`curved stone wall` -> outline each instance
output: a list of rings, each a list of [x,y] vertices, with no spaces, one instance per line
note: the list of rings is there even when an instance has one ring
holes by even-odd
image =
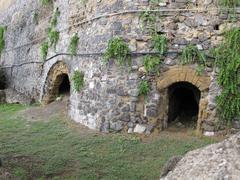
[[[210,64],[205,68],[204,77],[195,75],[196,65],[183,67],[187,73],[175,72],[175,67],[181,67],[179,60],[181,50],[188,44],[195,44],[199,49],[207,52],[211,48],[217,45],[222,39],[221,33],[225,26],[230,24],[225,13],[219,14],[215,1],[200,0],[196,2],[187,0],[175,1],[165,0],[154,7],[159,11],[156,15],[157,20],[156,29],[159,34],[166,34],[169,41],[169,51],[164,58],[160,77],[154,76],[147,76],[143,71],[143,57],[140,53],[152,52],[151,43],[151,37],[147,31],[142,28],[140,13],[150,8],[149,2],[144,0],[140,1],[106,0],[97,1],[93,0],[88,0],[85,4],[78,0],[56,0],[53,7],[42,7],[38,2],[31,0],[18,0],[0,19],[0,23],[9,25],[6,34],[6,50],[1,57],[1,64],[4,68],[9,80],[8,86],[28,97],[41,100],[49,92],[45,90],[46,81],[54,64],[63,59],[67,66],[70,79],[75,69],[83,72],[85,76],[85,85],[79,94],[71,89],[69,109],[69,114],[72,119],[94,129],[106,132],[113,131],[143,132],[151,133],[153,129],[160,130],[165,127],[166,118],[164,114],[165,100],[164,102],[165,93],[163,89],[172,83],[180,80],[184,80],[197,86],[202,92],[200,104],[201,109],[199,113],[199,130],[214,131],[214,124],[217,120],[215,98],[220,91],[216,81],[216,73]],[[57,28],[60,32],[60,39],[57,45],[56,49],[50,48],[48,58],[60,53],[67,53],[72,34],[77,32],[79,37],[78,54],[83,54],[75,57],[64,55],[59,55],[42,64],[39,51],[40,45],[47,37],[47,30],[52,13],[57,6],[61,13],[58,21]],[[127,68],[118,68],[112,60],[108,65],[103,64],[101,53],[105,51],[109,38],[121,36],[129,45],[131,51],[135,53],[132,57],[131,71]],[[142,97],[138,97],[138,85],[143,78],[151,82],[151,90],[146,102]],[[39,15],[38,23],[33,22],[35,12]],[[239,27],[239,21],[233,25]]]

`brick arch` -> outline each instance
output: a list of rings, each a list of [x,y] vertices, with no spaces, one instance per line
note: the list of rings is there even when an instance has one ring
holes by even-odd
[[[54,100],[58,94],[59,87],[62,82],[64,75],[69,75],[69,72],[67,66],[64,62],[60,61],[59,61],[55,63],[49,71],[47,75],[47,77],[45,81],[44,88],[44,92],[43,96],[42,101],[43,104],[47,104],[53,101],[55,101]]]
[[[206,119],[208,114],[206,109],[207,109],[208,102],[207,97],[211,79],[208,75],[204,73],[201,75],[197,74],[195,69],[194,69],[190,66],[174,66],[167,71],[163,73],[160,74],[160,76],[157,81],[157,86],[162,95],[162,101],[160,105],[160,111],[162,112],[160,115],[160,119],[162,119],[162,123],[161,126],[165,129],[168,125],[168,114],[169,106],[168,108],[169,101],[168,88],[172,85],[179,82],[186,82],[190,83],[196,87],[200,90],[201,94],[199,105],[199,110],[197,124],[197,133],[201,133],[202,126],[202,122]]]
[[[164,89],[177,82],[188,82],[199,88],[200,91],[203,91],[208,89],[210,84],[210,77],[206,75],[197,75],[196,70],[192,68],[189,66],[176,66],[165,72],[161,74],[160,78],[158,80],[158,84],[157,82],[158,88],[160,90]]]

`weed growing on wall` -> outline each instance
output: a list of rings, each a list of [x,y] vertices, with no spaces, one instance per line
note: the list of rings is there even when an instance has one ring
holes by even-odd
[[[168,44],[168,40],[166,36],[167,35],[160,35],[156,34],[152,36],[152,44],[154,49],[162,55],[167,52]]]
[[[145,70],[149,73],[149,72],[153,72],[159,74],[160,68],[160,67],[162,64],[161,57],[159,56],[145,56],[144,59],[144,66]]]
[[[184,64],[189,64],[196,63],[205,65],[206,63],[206,55],[202,52],[195,46],[191,44],[187,46],[183,49],[182,54],[180,60],[181,64],[186,65]]]
[[[143,12],[140,14],[141,26],[142,31],[143,29],[147,29],[147,30],[150,34],[154,34],[156,31],[156,20],[157,22],[156,14],[147,10]]]
[[[44,62],[45,61],[47,57],[48,53],[49,45],[47,41],[46,41],[42,43],[40,48],[41,58]]]
[[[72,78],[73,82],[73,87],[75,91],[79,92],[84,85],[84,74],[81,72],[77,70],[76,71],[75,70]]]
[[[110,59],[115,59],[117,64],[117,65],[121,66],[126,65],[126,62],[129,66],[131,63],[130,50],[128,46],[124,41],[124,40],[118,37],[116,38],[110,39],[108,42],[108,46],[104,54],[104,60],[105,62],[109,62]]]
[[[218,80],[219,85],[222,87],[222,92],[217,98],[217,105],[219,114],[222,120],[226,121],[230,125],[235,118],[240,118],[240,42],[240,28],[233,28],[233,29],[225,32],[224,37],[224,41],[219,47],[215,49],[214,54],[216,58],[216,64],[219,69]]]
[[[71,54],[73,56],[77,54],[77,50],[79,39],[78,35],[77,34],[76,32],[72,37],[70,43],[69,47],[69,51]]]
[[[221,11],[226,11],[223,9],[228,8],[227,12],[230,14],[230,18],[232,21],[236,21],[237,19],[236,9],[239,5],[240,7],[240,0],[219,0],[219,5],[220,5],[222,9]]]
[[[57,22],[59,15],[60,17],[60,12],[58,8],[57,7],[54,11],[53,15],[51,19],[50,24],[52,28],[57,26]]]
[[[2,26],[0,26],[0,55],[1,55],[3,50],[5,47],[5,40],[4,36],[6,29],[6,27]]]
[[[40,0],[40,2],[43,6],[47,6],[53,4],[53,0]]]
[[[143,80],[140,82],[138,89],[139,91],[139,96],[140,96],[144,95],[142,96],[147,97],[148,93],[149,95],[150,90],[150,86],[148,82],[149,81]]]
[[[53,28],[50,28],[48,31],[48,38],[50,43],[50,47],[51,46],[55,47],[53,48],[56,49],[56,46],[59,39],[59,35],[60,33]]]

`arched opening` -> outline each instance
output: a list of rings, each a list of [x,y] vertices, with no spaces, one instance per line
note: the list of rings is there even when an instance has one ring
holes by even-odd
[[[70,93],[70,83],[69,78],[67,74],[63,74],[62,76],[61,74],[61,82],[58,89],[58,95],[69,95]]]
[[[196,127],[198,118],[199,106],[199,105],[201,94],[200,90],[195,86],[190,83],[186,82],[179,82],[172,84],[168,89],[169,104],[168,111],[168,124],[176,124],[176,123],[180,124],[180,126],[197,128]]]
[[[56,99],[60,100],[61,99],[65,96],[69,96],[70,94],[70,80],[68,74],[68,69],[65,63],[61,61],[55,63],[49,71],[45,82],[43,91],[42,102],[44,104],[48,104],[56,100]],[[58,98],[59,96],[60,98],[60,99]]]
[[[4,73],[2,69],[1,68],[0,66],[0,90],[4,90],[6,87],[6,78]]]

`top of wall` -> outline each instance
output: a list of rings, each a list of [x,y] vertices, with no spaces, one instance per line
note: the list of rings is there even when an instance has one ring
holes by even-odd
[[[0,0],[0,12],[7,10],[15,1],[16,3],[16,0]]]

